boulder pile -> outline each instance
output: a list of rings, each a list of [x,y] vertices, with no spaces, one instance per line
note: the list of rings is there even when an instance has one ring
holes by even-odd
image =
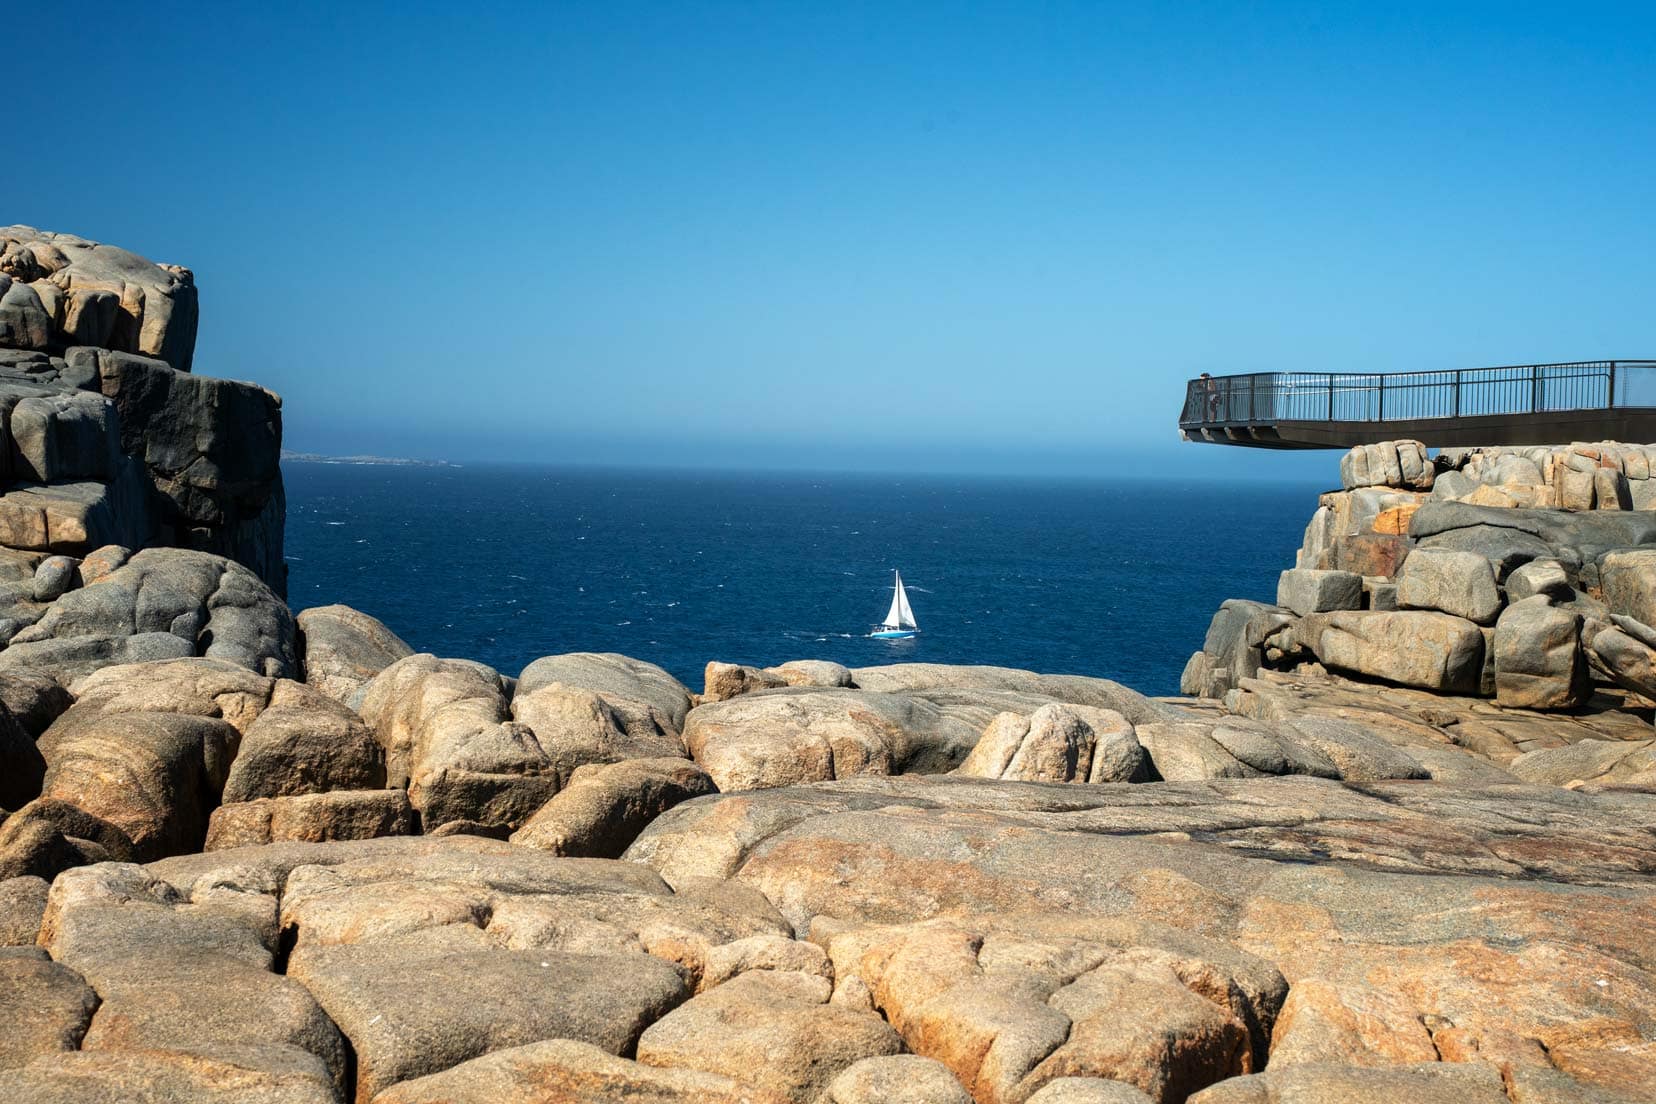
[[[1432,457],[1409,443],[1353,452],[1274,603],[1227,602],[1187,674],[1197,694],[1158,700],[1106,679],[965,666],[709,663],[699,692],[647,661],[589,652],[542,656],[515,674],[415,650],[367,613],[336,605],[290,613],[268,560],[206,547],[248,519],[220,460],[176,462],[187,439],[211,453],[214,428],[165,397],[185,393],[196,305],[189,275],[73,238],[1,231],[0,341],[39,371],[4,423],[46,466],[5,496],[81,494],[132,537],[118,546],[47,525],[48,547],[0,550],[0,1101],[231,1104],[1251,1104],[1629,1102],[1652,1100],[1656,1058],[1656,751],[1648,699],[1656,690],[1656,541],[1622,482],[1593,474],[1591,509],[1560,508],[1584,451]],[[212,502],[238,520],[169,545],[167,526]],[[160,390],[109,385],[105,362],[150,357]],[[1635,449],[1592,448],[1633,484]],[[1507,504],[1469,498],[1505,485],[1537,488]],[[280,524],[279,477],[256,515]],[[200,409],[234,410],[227,392]]]
[[[1505,707],[1539,710],[1581,710],[1604,685],[1649,697],[1656,691],[1656,511],[1635,507],[1656,505],[1649,462],[1656,449],[1612,443],[1554,448],[1466,450],[1429,460],[1418,441],[1354,447],[1340,463],[1344,489],[1323,495],[1293,567],[1281,573],[1275,602],[1226,601],[1182,677],[1183,693],[1222,699],[1264,670],[1294,671],[1313,667],[1399,686],[1494,700]]]

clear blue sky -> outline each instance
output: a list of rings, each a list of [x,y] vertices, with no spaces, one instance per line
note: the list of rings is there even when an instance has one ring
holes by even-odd
[[[1043,4],[139,5],[31,5],[6,100],[12,160],[1,219],[72,231],[196,269],[204,311],[197,370],[260,381],[285,395],[290,447],[450,457],[787,466],[1268,473],[1334,462],[1178,444],[1173,426],[1184,379],[1201,371],[1435,368],[1656,353],[1656,7],[1575,4]]]

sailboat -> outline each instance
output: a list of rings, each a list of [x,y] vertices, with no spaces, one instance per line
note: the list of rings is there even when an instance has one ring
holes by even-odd
[[[919,632],[900,574],[894,570],[894,593],[891,606],[883,622],[875,627],[869,636],[874,638],[889,639],[901,639],[916,636]]]

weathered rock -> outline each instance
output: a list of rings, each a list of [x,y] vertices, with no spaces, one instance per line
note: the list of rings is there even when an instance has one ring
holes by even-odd
[[[7,1028],[0,1036],[0,1071],[13,1070],[43,1055],[77,1050],[98,1004],[97,997],[76,972],[48,959],[45,953],[32,948],[8,948],[0,951],[0,1016]],[[0,1083],[9,1075],[0,1072]]]
[[[406,946],[352,945],[316,947],[292,963],[291,973],[313,993],[349,1039],[357,1058],[356,1098],[369,1099],[394,1083],[440,1071],[482,1054],[548,1039],[576,1039],[618,1055],[632,1047],[643,1028],[685,997],[684,983],[672,965],[648,955],[584,954],[554,950],[424,951]]]
[[[42,796],[71,804],[119,829],[131,842],[134,856],[142,860],[202,849],[209,813],[217,803],[240,735],[223,720],[177,714],[147,713],[102,714],[94,710],[71,708],[48,729],[38,744],[48,764]]]
[[[612,763],[641,758],[685,758],[685,749],[676,729],[658,727],[659,714],[632,706],[625,713],[612,704],[613,699],[597,691],[553,682],[526,693],[520,690],[511,703],[512,718],[531,729],[551,764],[550,769],[560,786],[567,783],[582,765]]]
[[[1493,623],[1501,607],[1501,597],[1490,561],[1474,553],[1425,547],[1414,550],[1405,561],[1398,582],[1397,603],[1401,609],[1437,610],[1481,624]]]
[[[923,698],[902,694],[855,690],[790,688],[699,706],[689,714],[684,731],[685,746],[722,791],[760,788],[867,773],[877,774],[950,769],[963,761],[981,730]]]
[[[1473,622],[1444,613],[1420,611],[1381,612],[1377,611],[1327,613],[1306,618],[1299,630],[1307,646],[1325,666],[1410,686],[1452,692],[1477,692],[1483,666],[1484,637]]]
[[[967,1104],[972,1104],[972,1099],[943,1064],[911,1053],[863,1059],[851,1065],[832,1080],[818,1104]]]
[[[887,1023],[869,1011],[828,1003],[831,987],[825,979],[796,973],[763,971],[747,973],[698,995],[647,1028],[638,1041],[638,1058],[643,1064],[696,1070],[736,1078],[797,1104],[813,1103],[839,1074],[863,1058],[900,1053],[903,1043]]]
[[[1339,768],[1326,756],[1299,742],[1296,733],[1285,725],[1275,732],[1270,726],[1242,718],[1227,717],[1217,721],[1194,721],[1140,726],[1137,732],[1158,777],[1170,781],[1196,781],[1215,778],[1243,778],[1269,775],[1304,774],[1328,778],[1339,778]]]
[[[45,669],[63,681],[84,676],[101,667],[151,656],[134,656],[134,649],[154,646],[156,637],[166,643],[164,659],[199,654],[232,662],[264,675],[290,677],[296,672],[293,618],[279,598],[246,567],[213,554],[177,549],[145,549],[98,582],[67,593],[50,607],[40,621],[18,633],[0,656],[0,669]]]
[[[175,713],[223,720],[243,735],[248,732],[270,701],[278,681],[236,664],[216,659],[190,658],[162,662],[125,665],[103,668],[71,685],[79,715],[114,715],[132,713]]]
[[[1515,603],[1534,596],[1541,595],[1566,601],[1574,596],[1574,590],[1562,565],[1554,560],[1533,560],[1518,567],[1507,577],[1506,586],[1509,601]]]
[[[1629,616],[1647,625],[1656,624],[1656,547],[1610,552],[1600,560],[1599,577],[1605,603],[1613,613]]]
[[[0,879],[31,876],[49,879],[64,869],[86,863],[131,858],[133,843],[120,829],[73,804],[48,796],[29,803],[6,819],[0,827]]]
[[[1337,610],[1353,610],[1362,608],[1363,588],[1362,577],[1351,572],[1307,569],[1300,568],[1281,572],[1277,593],[1277,605],[1286,608],[1299,615]]]
[[[42,561],[32,581],[31,598],[37,602],[53,602],[78,583],[77,572],[78,561],[69,556],[51,556]]]
[[[840,932],[826,937],[840,987],[855,977],[912,1051],[941,1061],[981,1104],[1020,1101],[1053,1078],[1096,1077],[1132,1083],[1156,1100],[1177,1100],[1214,1081],[1258,1068],[1268,1044],[1271,1025],[1288,988],[1280,975],[1266,963],[1216,941],[1155,925],[1030,915],[938,921]]]
[[[1265,1073],[1233,1079],[1191,1096],[1190,1104],[1333,1104],[1387,1104],[1404,1101],[1414,1104],[1507,1104],[1526,1097],[1507,1097],[1499,1069],[1480,1062],[1429,1062],[1394,1068],[1373,1069],[1342,1065],[1274,1067]],[[1568,1099],[1584,1100],[1579,1095]]]
[[[1590,622],[1583,628],[1583,638],[1589,649],[1588,657],[1593,667],[1603,672],[1610,680],[1656,702],[1656,648],[1620,627],[1601,627]]]
[[[1065,703],[1114,710],[1135,725],[1148,721],[1177,719],[1180,713],[1112,680],[1085,676],[1039,673],[1016,669],[989,666],[912,663],[853,669],[852,674],[856,686],[862,690],[910,694],[934,700],[948,700],[948,692],[978,693],[983,701],[992,701],[991,692],[1003,691]]]
[[[635,1104],[781,1104],[776,1098],[760,1094],[733,1079],[691,1070],[655,1068],[615,1056],[591,1044],[565,1039],[555,1039],[495,1051],[442,1072],[402,1082],[374,1097],[373,1104],[544,1104],[607,1104],[622,1100]]]
[[[82,1045],[83,1050],[138,1051],[195,1047],[215,1056],[228,1047],[295,1046],[317,1057],[336,1083],[344,1076],[346,1060],[339,1032],[306,990],[292,980],[273,973],[276,901],[258,888],[235,885],[196,886],[187,901],[177,889],[132,865],[106,864],[65,872],[53,885],[40,939],[55,960],[78,971],[98,993],[100,1003]]]
[[[49,883],[39,876],[19,876],[0,881],[0,947],[31,947],[35,944],[46,905]]]
[[[1273,1053],[1350,1064],[1408,1061],[1409,1053],[1498,1056],[1516,1069],[1556,1069],[1573,1084],[1626,1093],[1649,1082],[1656,1058],[1638,1043],[1649,1026],[1656,944],[1633,918],[1656,901],[1650,876],[1652,805],[1641,792],[1588,792],[1536,786],[1377,782],[1354,789],[1326,780],[1286,778],[1120,787],[1015,785],[958,778],[873,778],[705,799],[668,811],[627,853],[670,877],[732,876],[767,893],[799,931],[827,925],[991,924],[1027,937],[1031,913],[1069,923],[1116,917],[1173,925],[1273,963],[1296,992],[1270,1036]],[[1037,1021],[1027,1009],[1012,1020],[1026,1036]],[[836,977],[844,988],[848,958],[835,947]],[[1117,1013],[1110,1024],[1124,1031],[1144,1025]],[[1052,1047],[1074,1037],[1053,1027]]]
[[[1372,486],[1391,487],[1408,487],[1426,491],[1432,488],[1436,471],[1426,446],[1419,441],[1403,440],[1356,446],[1345,454],[1340,461],[1341,483],[1347,490]]]
[[[192,1104],[337,1104],[339,1098],[330,1074],[321,1060],[299,1048],[281,1045],[217,1046],[207,1050],[149,1050],[84,1051],[40,1059],[7,1075],[8,1100],[14,1104],[171,1104],[188,1100]]]
[[[1147,1104],[1151,1099],[1135,1086],[1109,1079],[1065,1077],[1052,1080],[1028,1098],[1028,1104]]]
[[[1055,704],[1044,706],[1027,717],[1007,712],[997,716],[956,772],[969,776],[1013,780],[1096,783],[1140,781],[1147,779],[1148,759],[1125,718],[1116,712],[1084,706]]]
[[[571,653],[544,657],[529,664],[519,676],[517,694],[526,695],[553,684],[597,694],[621,718],[623,728],[637,739],[648,740],[681,732],[691,702],[688,690],[661,667],[614,653]]]
[[[295,619],[300,640],[303,681],[342,704],[348,703],[361,687],[391,664],[415,653],[413,649],[381,622],[348,606],[332,605],[302,610]]]
[[[68,709],[74,699],[60,682],[45,672],[19,671],[0,673],[0,702],[31,739],[37,739],[55,719]],[[0,800],[0,805],[11,807],[7,802]]]
[[[1525,781],[1563,786],[1575,782],[1619,782],[1644,777],[1656,782],[1656,740],[1630,741],[1583,740],[1563,747],[1537,750],[1520,756],[1508,765],[1508,771]]]
[[[1219,697],[1245,679],[1256,675],[1264,661],[1264,645],[1267,638],[1293,623],[1293,616],[1282,608],[1231,598],[1223,603],[1212,619],[1203,644],[1202,654],[1208,657],[1207,663],[1192,662],[1181,681],[1181,692],[1197,696]],[[1166,717],[1145,717],[1136,720],[1129,716],[1137,724],[1144,720],[1166,720]]]
[[[568,784],[539,810],[511,837],[513,843],[567,856],[618,858],[651,820],[682,801],[716,792],[711,778],[693,762],[678,758],[632,759],[613,764],[591,764],[576,768]]]
[[[282,430],[280,397],[258,385],[180,373],[160,361],[117,352],[94,352],[100,390],[117,412],[122,451],[141,461],[149,479],[149,510],[166,543],[227,557],[244,566],[278,594],[286,594],[286,570],[283,558],[284,495],[279,464]]]
[[[24,226],[0,228],[0,269],[7,286],[0,289],[0,301],[21,303],[30,298],[39,309],[37,320],[25,327],[14,321],[8,337],[4,309],[0,309],[0,346],[40,349],[61,345],[98,345],[161,358],[180,371],[189,372],[195,343],[198,312],[193,276],[186,268],[152,263],[128,251],[65,234],[47,232]],[[20,320],[25,313],[20,306],[12,317]],[[39,305],[50,301],[52,310]]]
[[[777,688],[790,685],[782,676],[750,666],[712,661],[706,665],[704,676],[704,689],[701,699],[703,703],[722,701],[753,691]]]
[[[360,716],[374,728],[386,754],[386,779],[393,786],[405,784],[428,830],[457,819],[513,828],[523,823],[558,790],[565,776],[530,726],[511,719],[501,678],[493,672],[477,665],[420,654],[397,661],[365,686]]]
[[[345,790],[265,798],[222,805],[212,812],[202,850],[210,851],[278,842],[322,842],[417,834],[419,827],[418,817],[404,790]]]
[[[827,687],[852,687],[854,683],[851,671],[839,663],[821,660],[797,660],[784,663],[777,667],[766,669],[767,673],[780,677],[787,685]]]
[[[372,790],[386,784],[384,752],[371,729],[358,716],[333,699],[301,683],[281,679],[273,685],[268,705],[245,731],[221,795],[226,804],[334,790]]]
[[[1548,596],[1539,594],[1510,605],[1501,615],[1492,640],[1497,702],[1506,707],[1540,709],[1572,709],[1584,703],[1592,691],[1581,643],[1581,615],[1551,606]]]

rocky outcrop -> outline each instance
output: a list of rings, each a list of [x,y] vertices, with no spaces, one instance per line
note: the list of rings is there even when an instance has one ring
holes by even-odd
[[[191,271],[177,266],[157,266],[131,252],[66,234],[45,232],[22,226],[0,227],[0,347],[45,351],[77,346],[95,346],[158,358],[182,373],[191,371],[198,316],[196,291]]]
[[[681,806],[656,821],[627,853],[674,879],[732,877],[776,899],[793,926],[830,948],[838,1000],[874,1002],[913,1049],[946,1063],[982,1099],[1022,1094],[1060,1073],[1128,1081],[1155,1099],[1175,1099],[1241,1073],[1322,1063],[1380,1066],[1445,1059],[1494,1062],[1635,1099],[1654,1059],[1634,1042],[1647,1028],[1651,945],[1626,933],[1655,890],[1630,852],[1649,852],[1652,808],[1642,794],[1572,792],[1544,786],[1376,782],[1357,789],[1322,779],[1246,779],[1140,787],[1012,786],[967,779],[857,779],[849,782],[728,796]],[[992,1039],[993,1073],[977,1066]],[[1082,951],[1093,939],[1125,949]],[[1566,1025],[1601,1024],[1590,1037]],[[1090,1008],[1115,1010],[1092,1022]]]
[[[220,556],[248,569],[279,595],[285,591],[280,400],[260,386],[191,374],[197,319],[196,289],[188,269],[155,265],[127,251],[74,237],[15,227],[0,228],[0,434],[9,443],[0,456],[0,554],[9,550],[23,570],[44,572],[28,592],[0,593],[0,644],[41,619],[61,593],[93,578],[75,579],[76,561],[109,546],[130,549],[174,547]],[[81,660],[98,665],[161,656],[148,641]]]

